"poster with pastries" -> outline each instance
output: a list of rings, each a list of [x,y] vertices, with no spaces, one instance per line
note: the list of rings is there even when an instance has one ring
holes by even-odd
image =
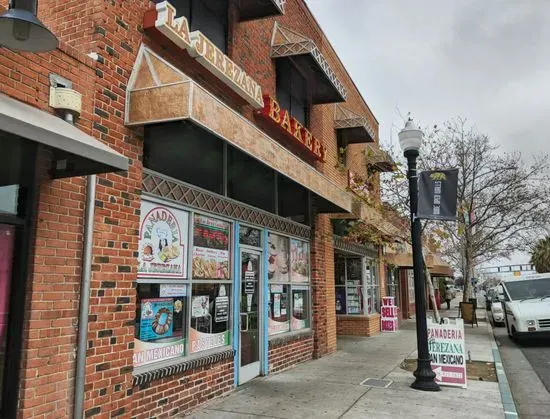
[[[140,341],[149,341],[164,338],[168,338],[172,336],[173,328],[173,315],[174,310],[172,298],[158,298],[156,299],[142,299],[141,304],[140,335]]]
[[[187,249],[189,213],[175,208],[143,200],[141,206],[141,215],[139,235],[138,269],[137,278],[173,278],[182,279],[186,278],[187,262]]]
[[[292,239],[290,241],[291,251],[290,249],[291,261],[291,280],[295,282],[309,282],[309,261],[310,257],[309,250],[309,243],[300,240]]]
[[[229,250],[230,246],[230,223],[216,218],[199,215],[194,215],[193,236],[192,273],[194,279],[230,279],[230,254]]]

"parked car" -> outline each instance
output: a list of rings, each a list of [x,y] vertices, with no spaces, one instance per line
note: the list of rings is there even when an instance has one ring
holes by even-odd
[[[508,335],[515,340],[525,337],[542,338],[550,338],[550,273],[542,274],[529,275],[521,279],[512,279],[503,281],[498,287],[499,298],[502,302]]]
[[[505,324],[503,305],[501,301],[498,300],[498,298],[496,298],[492,300],[490,309],[491,317],[492,322],[494,326],[504,326]]]
[[[493,287],[488,289],[485,295],[486,309],[486,310],[491,311],[492,304],[496,299],[496,301],[500,301],[498,297],[498,292],[497,287]]]

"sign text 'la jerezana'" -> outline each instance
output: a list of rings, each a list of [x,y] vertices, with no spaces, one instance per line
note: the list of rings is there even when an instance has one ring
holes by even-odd
[[[144,30],[155,29],[177,46],[188,51],[188,53],[256,109],[262,108],[264,104],[262,96],[262,90],[260,85],[218,48],[201,32],[197,30],[190,33],[188,20],[183,16],[176,18],[176,10],[167,0],[156,4],[155,8],[148,11],[144,18]]]

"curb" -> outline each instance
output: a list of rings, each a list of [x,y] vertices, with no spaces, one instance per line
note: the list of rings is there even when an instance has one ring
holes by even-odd
[[[498,382],[504,413],[504,419],[516,419],[519,417],[517,411],[515,403],[513,399],[509,383],[503,366],[498,347],[497,347],[493,332],[490,322],[488,322],[488,327],[492,341],[492,351]]]

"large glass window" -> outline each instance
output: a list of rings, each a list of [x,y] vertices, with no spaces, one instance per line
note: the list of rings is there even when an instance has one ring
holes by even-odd
[[[231,344],[231,223],[217,218],[189,212],[166,205],[144,200],[142,204],[138,262],[138,278],[134,357],[134,366],[141,366],[167,360],[181,358],[190,354],[225,346]]]
[[[277,99],[282,109],[288,110],[290,114],[298,120],[304,127],[308,127],[309,123],[309,102],[307,94],[307,82],[305,78],[293,64],[286,59],[276,61],[276,93]]]
[[[227,46],[228,18],[228,0],[170,0],[176,9],[176,17],[185,16],[188,20],[191,31],[199,30],[217,46],[221,50],[226,54]]]
[[[364,280],[365,284],[367,300],[367,309],[369,314],[375,313],[379,312],[380,303],[379,278],[377,266],[377,261],[370,259],[366,258],[364,266],[365,276]]]
[[[369,259],[358,257],[347,257],[340,255],[335,255],[335,306],[337,314],[348,314],[352,315],[363,314],[371,314],[377,312],[379,308],[379,285],[375,262]]]
[[[269,233],[268,246],[269,310],[268,326],[269,336],[310,327],[310,293],[311,289],[310,282],[310,259],[309,244],[306,242],[271,233]]]

